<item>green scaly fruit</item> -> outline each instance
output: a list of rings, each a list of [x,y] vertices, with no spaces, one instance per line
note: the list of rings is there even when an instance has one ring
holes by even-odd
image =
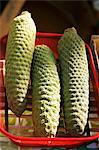
[[[33,123],[35,134],[35,136],[44,137],[51,137],[55,136],[57,131],[57,127],[59,123],[60,102],[60,83],[56,65],[56,62],[52,52],[49,47],[48,47],[45,45],[37,45],[35,48],[33,59],[32,76],[32,83],[33,99],[32,101]]]
[[[5,78],[5,83],[7,99],[9,108],[17,115],[15,116],[21,116],[21,115],[26,107],[26,102],[27,104],[25,97],[27,92],[29,80],[30,78],[30,72],[32,60],[34,49],[35,40],[36,32],[36,28],[34,22],[31,17],[31,15],[29,12],[25,11],[18,16],[14,18],[11,24],[9,31],[7,44],[6,53]]]
[[[64,34],[59,41],[58,46],[59,58],[61,74],[61,83],[62,97],[64,104],[64,110],[65,122],[67,134],[73,135],[79,135],[83,133],[87,122],[88,113],[89,95],[89,78],[88,65],[86,53],[85,44],[83,40],[81,38],[77,33],[75,29],[76,28],[67,28],[69,29],[65,30]]]

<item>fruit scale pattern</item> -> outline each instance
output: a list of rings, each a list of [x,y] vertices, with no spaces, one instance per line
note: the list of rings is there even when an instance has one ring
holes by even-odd
[[[9,108],[18,116],[19,116],[22,114],[26,107],[26,102],[27,104],[25,97],[27,92],[29,80],[30,78],[30,72],[32,59],[34,48],[36,32],[36,28],[34,23],[29,12],[25,11],[20,15],[15,18],[14,19],[12,22],[11,26],[10,26],[8,38],[6,52],[6,62],[5,66],[6,70],[5,75],[5,81],[6,93],[8,101]]]
[[[85,47],[84,41],[81,38],[77,33],[78,32],[74,29],[76,28],[69,28],[65,30],[64,34],[59,41],[58,45],[59,57],[61,74],[61,78],[62,96],[64,108],[65,121],[66,125],[67,133],[68,135],[68,133],[72,135],[82,134],[84,131],[87,121],[88,115],[89,95],[89,76],[88,65]]]

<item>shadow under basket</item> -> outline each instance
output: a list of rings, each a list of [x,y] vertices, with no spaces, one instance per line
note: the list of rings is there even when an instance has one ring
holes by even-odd
[[[84,133],[85,134],[80,137],[66,137],[66,135],[64,125],[64,117],[62,109],[61,108],[60,119],[60,124],[59,124],[57,136],[55,138],[35,137],[33,135],[32,115],[31,106],[31,102],[32,98],[30,92],[31,94],[31,84],[30,82],[27,94],[28,103],[27,107],[25,111],[20,118],[16,117],[14,113],[12,113],[8,106],[6,98],[5,88],[4,86],[5,66],[5,55],[6,49],[7,35],[0,40],[0,132],[2,133],[10,139],[16,144],[21,146],[34,147],[60,147],[73,148],[78,146],[84,144],[88,143],[99,138],[99,124],[94,127],[93,126],[93,121],[99,121],[99,100],[98,102],[99,94],[99,90],[98,75],[95,66],[91,50],[89,46],[85,42],[86,47],[86,51],[88,59],[90,76],[90,81],[89,100],[90,100],[89,107],[90,107],[89,111],[89,115],[87,125]],[[51,48],[54,53],[56,59],[58,60],[57,46],[58,42],[58,41],[62,35],[63,34],[51,33],[37,33],[36,40],[36,45],[39,44],[45,44]],[[90,92],[92,88],[93,92]]]

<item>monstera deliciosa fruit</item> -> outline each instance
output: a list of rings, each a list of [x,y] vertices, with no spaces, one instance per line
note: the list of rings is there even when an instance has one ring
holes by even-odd
[[[89,95],[89,80],[88,65],[86,53],[85,44],[83,40],[81,38],[77,33],[75,29],[76,28],[69,28],[67,29],[66,29],[63,35],[59,41],[58,44],[59,59],[60,67],[60,71],[61,85],[62,97],[64,105],[64,108],[65,122],[67,134],[72,135],[82,134],[85,128],[85,126],[87,122],[88,113],[88,109],[89,99],[88,101]]]
[[[7,99],[9,108],[18,116],[20,116],[26,107],[26,101],[25,97],[27,92],[29,80],[30,78],[30,72],[33,55],[34,49],[35,40],[36,32],[36,28],[34,22],[31,17],[31,15],[29,12],[25,11],[21,13],[22,14],[14,18],[11,24],[9,31],[7,44],[6,53],[6,61],[5,70],[6,68],[5,75],[5,83]]]

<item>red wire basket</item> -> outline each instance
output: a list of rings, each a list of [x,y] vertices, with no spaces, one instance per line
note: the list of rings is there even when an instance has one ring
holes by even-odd
[[[6,115],[8,115],[6,112],[4,117],[6,118],[5,124],[4,121],[2,119],[3,114],[2,113],[3,110],[6,109],[6,100],[5,95],[4,78],[4,68],[5,68],[4,64],[6,48],[7,36],[4,36],[0,41],[0,79],[0,132],[2,133],[10,139],[16,144],[21,146],[34,147],[60,147],[73,148],[82,144],[84,144],[88,142],[90,142],[99,138],[99,132],[98,132],[94,135],[90,136],[76,137],[62,137],[48,138],[30,137],[18,136],[11,133],[6,130],[7,129],[6,124],[5,126],[7,120]],[[89,46],[85,43],[88,56],[89,66],[90,73],[90,77],[92,80],[93,88],[95,95],[95,104],[97,108],[96,112],[99,116],[99,99],[98,101],[99,95],[99,88],[98,75],[96,70],[91,50]],[[49,33],[37,33],[36,41],[36,45],[39,44],[45,44],[51,48],[54,53],[56,59],[58,59],[57,47],[58,41],[62,35],[63,34]]]

